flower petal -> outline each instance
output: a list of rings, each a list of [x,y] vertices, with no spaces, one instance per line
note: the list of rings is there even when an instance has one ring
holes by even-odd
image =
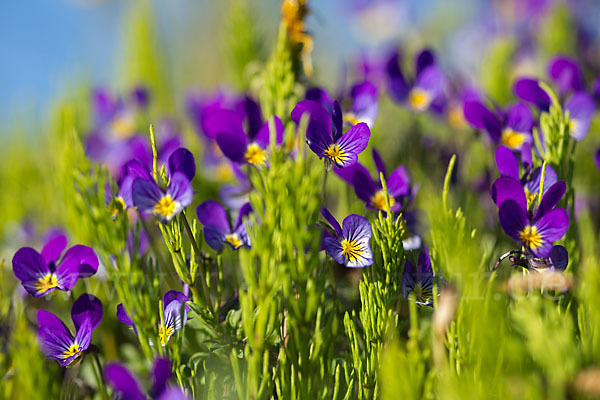
[[[116,316],[119,321],[126,325],[130,326],[134,326],[133,322],[124,307],[122,303],[121,303],[117,305],[117,311]]]
[[[523,100],[534,104],[541,110],[548,111],[551,101],[549,96],[540,86],[538,80],[530,78],[521,78],[516,81],[514,85],[514,92],[517,97]]]
[[[105,366],[104,371],[104,376],[107,381],[113,388],[117,392],[121,395],[123,399],[132,400],[145,400],[146,396],[143,393],[136,378],[123,366],[117,363],[110,363]]]
[[[387,87],[391,97],[396,101],[400,103],[404,102],[408,95],[410,88],[400,68],[399,62],[400,60],[400,54],[397,52],[393,52],[386,62]]]
[[[529,223],[526,212],[517,202],[511,199],[508,199],[501,204],[499,210],[499,216],[500,224],[505,233],[516,241],[521,243],[521,238],[520,234]]]
[[[167,382],[173,375],[171,368],[171,363],[168,359],[162,358],[157,358],[154,363],[153,367],[152,372],[153,383],[151,392],[155,398],[165,391]]]
[[[210,226],[215,227],[218,231],[223,233],[223,234],[231,232],[231,227],[228,221],[226,212],[222,205],[216,201],[211,200],[201,203],[196,209],[197,217],[204,226]]]
[[[533,219],[534,222],[540,218],[555,207],[562,198],[566,191],[566,186],[565,182],[561,181],[551,186],[548,190],[543,193],[542,201],[541,201]]]
[[[163,196],[163,192],[154,181],[138,178],[136,178],[132,187],[132,196],[134,205],[142,212],[153,212],[156,204],[160,201]]]
[[[554,209],[545,214],[537,221],[535,223],[537,230],[542,239],[542,244],[532,251],[536,257],[546,257],[549,255],[552,248],[552,244],[563,237],[567,231],[569,226],[569,219],[565,210],[563,209]]]
[[[52,272],[42,256],[35,250],[29,247],[23,247],[17,251],[13,257],[12,263],[15,276],[22,282],[23,286],[29,294],[35,297],[41,297],[48,291],[39,292],[36,286],[39,279],[44,277]]]
[[[171,327],[176,331],[181,329],[185,324],[187,320],[187,314],[189,307],[184,303],[189,300],[187,296],[181,292],[173,290],[168,290],[163,296],[163,305],[165,324],[167,327]],[[183,308],[183,316],[180,314]]]
[[[507,119],[506,126],[512,129],[513,131],[521,133],[530,133],[533,125],[533,117],[531,111],[528,106],[522,103],[517,103],[509,108],[507,115]]]
[[[73,272],[77,273],[78,277],[85,278],[94,275],[97,271],[99,263],[97,256],[92,248],[84,245],[76,245],[68,249],[58,265],[56,273],[58,278],[64,273],[69,273]]]
[[[549,257],[552,263],[553,268],[557,270],[564,271],[568,264],[568,253],[565,247],[558,245],[554,245],[550,253]]]
[[[46,243],[43,248],[41,252],[42,256],[46,262],[46,264],[50,264],[52,262],[57,262],[67,245],[67,238],[62,231],[58,230],[51,233],[50,237],[47,238]]]
[[[187,178],[190,182],[194,178],[196,171],[196,167],[195,160],[193,155],[190,151],[185,148],[178,148],[177,150],[173,151],[169,157],[168,162],[168,168],[169,174],[171,177],[174,173],[179,172],[183,173]]]
[[[353,126],[345,133],[342,136],[337,143],[345,154],[352,156],[356,156],[354,162],[343,162],[344,166],[348,166],[354,164],[356,161],[356,157],[367,147],[371,133],[366,123],[360,123]]]
[[[178,214],[183,209],[191,204],[193,200],[193,189],[188,178],[182,172],[177,172],[171,176],[167,193],[177,205],[176,209],[173,213]]]
[[[306,131],[306,139],[311,150],[321,157],[324,152],[333,141],[332,130],[332,122],[331,117],[321,105],[311,100],[303,100],[298,103],[292,111],[291,118],[298,126],[304,114],[308,114],[308,125]]]
[[[78,331],[85,321],[89,321],[91,330],[94,330],[101,322],[103,315],[103,309],[102,302],[96,297],[90,294],[84,293],[73,303],[71,315],[76,331]]]
[[[342,229],[340,225],[333,215],[331,214],[327,208],[323,207],[322,209],[321,207],[321,214],[327,221],[331,226],[338,237],[342,237]]]
[[[496,162],[499,173],[506,176],[511,177],[516,180],[520,180],[519,171],[519,166],[517,158],[511,150],[504,146],[499,146],[495,154]]]
[[[527,209],[527,200],[523,188],[518,180],[507,176],[504,176],[497,179],[492,186],[491,191],[491,196],[495,204],[499,207],[507,200],[512,200],[516,202],[518,206],[523,209]]]
[[[275,116],[274,117],[265,122],[260,129],[254,140],[261,148],[265,149],[269,146],[270,142],[270,128],[272,123],[275,130],[275,137],[276,141],[275,143],[279,146],[283,141],[284,127],[279,117]]]

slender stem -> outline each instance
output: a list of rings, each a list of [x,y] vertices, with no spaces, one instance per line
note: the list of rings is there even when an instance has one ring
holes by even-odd
[[[94,374],[97,382],[98,388],[100,391],[103,400],[110,400],[107,392],[106,387],[102,374],[102,367],[98,355],[95,353],[93,353],[94,362],[93,365]]]
[[[197,262],[201,277],[200,281],[202,286],[204,299],[206,305],[214,316],[214,310],[211,303],[209,290],[206,283],[206,274],[200,250],[194,236],[184,211],[182,211],[182,217],[181,219],[190,238]],[[194,293],[194,290],[191,291]]]

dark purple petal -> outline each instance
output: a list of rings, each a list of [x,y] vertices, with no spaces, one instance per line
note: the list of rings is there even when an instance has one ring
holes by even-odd
[[[172,200],[176,202],[177,206],[173,214],[177,214],[183,209],[191,204],[193,200],[193,189],[188,178],[184,174],[180,172],[176,172],[171,176],[168,189],[167,190],[167,194],[171,196]]]
[[[497,119],[497,116],[484,105],[484,104],[477,100],[471,101],[465,101],[463,108],[463,113],[467,121],[474,127],[480,130],[486,129],[484,121],[489,120]]]
[[[353,186],[353,179],[355,171],[355,170],[359,165],[364,168],[360,163],[356,163],[352,166],[347,167],[343,168],[340,168],[334,165],[333,169],[334,173],[351,186]]]
[[[394,100],[400,103],[404,102],[408,95],[410,88],[399,66],[400,56],[398,52],[393,52],[386,62],[386,66],[387,84],[390,95]]]
[[[116,316],[119,321],[126,325],[130,326],[134,326],[133,322],[124,307],[122,303],[121,303],[117,305],[117,311]]]
[[[79,331],[80,326],[86,321],[90,321],[91,330],[94,330],[101,322],[103,314],[102,302],[96,297],[90,294],[84,293],[73,303],[71,315],[76,331]]]
[[[41,252],[41,254],[47,265],[52,262],[56,263],[60,257],[67,245],[67,238],[62,231],[56,231],[48,238]]]
[[[215,139],[220,134],[227,134],[233,137],[237,137],[246,136],[243,127],[242,122],[238,114],[234,111],[222,109],[211,110],[209,115],[206,116],[204,126],[206,135],[211,139]]]
[[[594,157],[594,161],[596,166],[599,171],[600,169],[600,147],[596,152]]]
[[[421,250],[417,264],[417,269],[416,273],[419,281],[426,275],[432,274],[431,263],[428,246],[424,245],[423,249]]]
[[[430,49],[424,49],[418,53],[415,61],[416,71],[416,77],[420,76],[426,69],[434,65],[435,61],[433,53]]]
[[[223,249],[223,245],[226,241],[226,234],[230,231],[223,231],[216,227],[211,225],[208,225],[203,228],[204,239],[209,246],[213,249],[217,251],[221,251]]]
[[[344,264],[346,260],[345,256],[343,254],[343,249],[341,244],[339,240],[330,236],[328,236],[323,239],[323,244],[325,249],[329,256],[333,258],[338,264]]]
[[[219,231],[224,234],[231,232],[231,227],[228,221],[226,212],[222,205],[216,201],[211,200],[201,203],[196,209],[197,217],[204,226],[211,226],[215,228]]]
[[[157,358],[154,363],[152,371],[152,377],[153,383],[151,392],[152,392],[154,398],[158,397],[162,393],[165,391],[167,382],[172,376],[171,363],[168,359],[162,358]]]
[[[585,83],[582,71],[577,64],[576,61],[568,57],[562,56],[557,56],[549,63],[549,74],[556,84],[560,93],[564,94],[570,91],[579,91],[584,89]]]
[[[519,166],[517,158],[511,150],[504,146],[499,146],[495,154],[496,162],[498,170],[501,175],[510,177],[518,181],[520,179],[519,172]]]
[[[161,199],[164,195],[162,191],[154,181],[138,178],[133,182],[132,189],[132,196],[134,205],[142,212],[153,212],[155,206]]]
[[[521,78],[516,81],[514,85],[514,92],[517,97],[523,100],[535,104],[541,111],[548,111],[551,101],[549,96],[539,85],[538,80],[529,78]]]
[[[321,156],[333,141],[332,130],[332,124],[331,117],[321,105],[311,100],[303,100],[296,105],[291,114],[292,120],[299,126],[301,119],[304,114],[308,114],[308,124],[306,132],[306,137],[308,144],[312,151]]]
[[[53,314],[47,311],[43,310],[38,310],[37,315],[37,320],[39,328],[47,328],[53,331],[62,336],[68,337],[70,341],[73,337],[63,322],[57,317]]]
[[[584,92],[580,92],[575,94],[569,99],[565,105],[565,109],[569,111],[570,123],[570,134],[575,140],[580,141],[586,136],[590,126],[591,120],[595,112],[595,101],[591,96]]]
[[[37,316],[39,329],[37,335],[41,350],[48,358],[56,359],[62,367],[67,365],[73,360],[69,359],[65,359],[64,355],[74,342],[75,339],[61,321],[54,315],[44,310],[39,310]]]
[[[234,226],[234,231],[236,230],[243,225],[244,219],[246,219],[251,212],[252,212],[252,208],[249,202],[248,202],[243,205],[239,211],[238,216],[236,222]]]
[[[321,214],[329,223],[335,232],[338,237],[342,237],[342,229],[340,225],[333,215],[329,212],[329,210],[324,207],[322,208],[321,209]]]
[[[179,172],[183,173],[191,182],[194,177],[196,172],[196,166],[194,157],[190,151],[184,148],[179,148],[171,153],[168,160],[168,169],[169,175],[173,175],[174,173]]]
[[[216,135],[216,140],[219,147],[224,155],[231,160],[238,163],[242,163],[246,161],[245,156],[247,150],[248,144],[248,139],[245,134],[239,135],[234,135],[227,133],[220,133]]]
[[[74,271],[78,274],[78,277],[84,278],[89,277],[95,274],[98,268],[99,262],[97,256],[92,248],[84,245],[76,245],[67,250],[67,251],[58,265],[57,270],[57,276],[61,276],[63,272]]]
[[[138,382],[132,374],[123,366],[117,363],[110,363],[105,366],[104,371],[104,376],[108,383],[112,386],[114,390],[120,394],[123,399],[132,400],[145,400],[146,398],[141,389]]]
[[[404,166],[400,166],[393,171],[386,181],[388,193],[390,196],[396,198],[400,196],[407,196],[410,192],[410,179],[407,171]]]
[[[334,101],[326,90],[320,87],[312,87],[306,90],[305,97],[306,100],[310,100],[316,102],[325,108],[328,113],[333,114],[333,103]]]
[[[530,170],[533,164],[531,147],[530,143],[525,142],[522,146],[520,151],[521,157],[521,163],[526,171]]]
[[[543,193],[542,200],[540,204],[533,219],[534,222],[540,218],[555,207],[562,198],[566,191],[566,186],[565,182],[561,181],[551,186],[548,190]]]
[[[377,185],[373,180],[370,173],[367,168],[358,163],[353,166],[354,170],[352,184],[358,197],[362,200],[368,204],[370,203],[372,198],[380,188]]]
[[[48,290],[40,291],[36,288],[38,281],[53,272],[46,263],[42,256],[35,250],[29,247],[23,247],[17,251],[13,257],[12,263],[15,276],[22,282],[23,286],[29,294],[35,297],[40,297],[49,291]]]
[[[279,146],[283,141],[284,127],[279,117],[275,116],[273,118],[265,122],[260,129],[254,140],[262,149],[267,149],[270,143],[270,129],[272,123],[275,130],[275,137],[276,141],[275,143]]]
[[[500,205],[499,212],[499,216],[500,224],[506,234],[518,242],[521,242],[521,238],[520,234],[529,223],[525,209],[521,207],[518,203],[511,199],[505,201]]]
[[[333,140],[336,141],[342,136],[343,122],[343,117],[341,107],[337,99],[333,104],[332,122],[335,129],[333,133]]]
[[[378,151],[374,148],[373,147],[372,154],[373,158],[379,178],[379,173],[383,173],[384,177],[387,177],[387,170],[385,164]]]
[[[507,176],[504,176],[497,179],[492,186],[491,191],[491,196],[495,204],[499,207],[506,201],[510,200],[514,201],[517,205],[523,209],[527,209],[527,200],[523,188],[518,180]]]
[[[366,123],[360,123],[350,128],[339,140],[337,143],[343,153],[350,157],[354,155],[357,156],[367,147],[371,132]],[[343,160],[340,166],[347,167],[357,162],[354,156],[354,162]]]
[[[251,141],[255,140],[255,138],[261,127],[263,123],[263,117],[259,106],[253,99],[246,95],[241,102],[236,106],[236,110],[241,117],[242,121],[246,121],[247,131],[248,136]]]
[[[528,106],[522,103],[517,103],[509,108],[507,115],[507,119],[506,126],[512,129],[513,131],[521,133],[530,133],[533,125],[533,117],[531,111]]]
[[[79,346],[80,353],[88,349],[90,344],[93,331],[93,325],[92,327],[93,322],[89,319],[84,319],[81,324],[77,330],[75,337],[75,341]],[[69,363],[73,360],[78,357],[78,354],[71,357]]]
[[[565,247],[558,245],[554,245],[549,255],[552,265],[555,270],[564,271],[568,264],[568,253]]]
[[[564,236],[568,229],[569,223],[569,219],[565,210],[563,209],[555,209],[550,211],[541,217],[535,224],[538,233],[542,239],[541,245],[531,249],[533,253],[536,257],[547,257],[552,249],[552,244]]]

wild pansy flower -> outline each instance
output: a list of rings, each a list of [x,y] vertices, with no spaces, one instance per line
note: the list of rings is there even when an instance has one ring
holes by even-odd
[[[184,293],[173,290],[168,290],[163,296],[162,303],[164,319],[164,326],[159,324],[158,329],[158,334],[162,347],[168,343],[171,336],[177,331],[181,330],[186,323],[187,319],[187,314],[189,307],[186,303],[189,299]],[[137,336],[137,330],[131,318],[125,309],[122,303],[117,306],[117,311],[116,315],[118,320],[124,324],[132,327]]]
[[[264,123],[260,108],[253,100],[248,97],[238,106],[237,111],[222,109],[218,109],[210,113],[206,120],[206,127],[209,133],[214,136],[219,147],[225,156],[234,162],[242,164],[249,163],[255,165],[264,165],[268,157],[268,148],[271,138],[271,125],[275,131],[275,144],[282,145],[284,129],[280,119],[276,116]],[[243,121],[247,122],[244,128]]]
[[[291,114],[292,119],[298,126],[304,114],[308,114],[308,125],[306,131],[306,139],[308,144],[312,151],[322,158],[324,157],[340,168],[348,167],[353,165],[357,162],[358,156],[367,146],[370,136],[370,130],[367,124],[363,122],[353,126],[344,133],[342,133],[342,119],[341,110],[339,104],[335,102],[332,116],[325,110],[322,105],[310,100],[303,100],[296,105]],[[332,128],[332,119],[335,130]]]
[[[37,318],[39,329],[37,333],[38,340],[42,351],[49,359],[55,359],[63,367],[71,365],[84,351],[88,349],[91,342],[91,337],[94,330],[101,322],[103,313],[101,301],[91,294],[83,293],[73,304],[71,312],[71,316],[75,329],[74,336],[61,320],[53,314],[44,310],[39,310],[37,314]]]
[[[530,109],[524,103],[518,103],[509,107],[506,111],[498,110],[495,112],[486,107],[480,100],[471,100],[464,103],[464,115],[467,121],[474,127],[478,129],[487,131],[493,141],[514,150],[520,150],[525,143],[530,144],[533,140],[532,134],[533,122],[533,117]]]
[[[416,55],[415,64],[415,79],[411,82],[406,79],[399,65],[400,58],[400,54],[397,52],[392,53],[387,62],[386,67],[388,82],[388,90],[392,99],[400,103],[406,104],[410,109],[416,112],[421,112],[425,111],[433,104],[439,101],[443,98],[444,77],[435,60],[433,52],[426,48]]]
[[[68,249],[61,258],[63,252],[67,245],[67,240],[65,235],[61,233],[52,236],[46,243],[40,253],[29,247],[23,247],[16,252],[12,261],[14,274],[21,282],[23,286],[29,294],[37,298],[41,297],[55,290],[68,291],[73,287],[79,278],[85,278],[94,275],[98,268],[98,259],[92,248],[82,245],[76,245]]]
[[[569,57],[560,55],[553,58],[548,65],[548,74],[555,83],[560,94],[565,95],[570,92],[577,92],[585,90],[585,79],[580,67],[575,60]]]
[[[583,140],[587,134],[596,108],[594,98],[585,91],[578,91],[569,96],[564,104],[564,108],[569,114],[569,134],[577,141]],[[520,98],[533,104],[542,111],[548,111],[551,103],[550,97],[540,85],[538,80],[530,78],[521,78],[515,82],[514,88],[515,94]]]
[[[376,179],[373,179],[369,170],[360,163],[356,163],[353,167],[341,169],[335,169],[336,173],[353,186],[358,197],[366,203],[367,208],[386,211],[385,196],[380,179],[379,174],[382,173],[386,179],[391,211],[399,211],[404,205],[405,199],[409,199],[412,191],[408,174],[405,166],[398,166],[388,177],[386,167],[380,155],[375,148],[372,153],[377,173]]]
[[[514,185],[515,179],[508,177],[504,177],[509,180],[499,181],[504,178],[499,178],[494,185],[496,194],[496,203],[499,207],[499,215],[500,223],[505,233],[522,245],[536,257],[543,258],[548,256],[554,242],[562,238],[568,229],[569,223],[568,215],[564,209],[554,209],[566,191],[566,184],[561,181],[556,183],[543,193],[543,197],[537,206],[528,207],[524,189],[519,185]]]
[[[228,244],[233,250],[237,250],[242,247],[250,247],[251,245],[244,222],[244,218],[248,216],[252,209],[249,203],[245,203],[240,209],[236,222],[232,229],[225,210],[221,204],[215,201],[210,200],[202,203],[197,207],[196,211],[198,219],[204,226],[203,230],[205,239],[208,245],[216,251],[222,251],[224,244]]]
[[[414,300],[417,304],[422,305],[429,306],[433,304],[433,288],[435,276],[432,269],[428,246],[426,244],[420,252],[416,269],[410,260],[406,259],[402,277],[402,293],[404,298],[410,300]]]
[[[142,212],[151,212],[164,224],[168,223],[186,207],[190,205],[193,199],[193,190],[190,182],[195,175],[195,163],[193,155],[186,149],[180,148],[172,153],[168,161],[167,169],[169,177],[169,185],[164,192],[154,180],[138,177],[133,181],[132,188],[132,197],[134,205]]]
[[[372,234],[371,225],[365,217],[354,214],[349,215],[343,220],[342,227],[326,208],[322,208],[321,213],[326,220],[330,224],[332,231],[327,230],[324,232],[323,245],[328,254],[338,263],[350,268],[361,268],[369,266],[373,264],[372,254],[369,243]]]
[[[120,398],[125,400],[145,400],[149,397],[153,399],[164,400],[187,400],[188,398],[179,387],[175,386],[168,387],[167,382],[173,376],[172,371],[171,362],[163,358],[157,358],[154,362],[151,375],[152,381],[152,387],[146,396],[139,381],[126,367],[119,363],[110,363],[105,366],[104,371],[104,376],[109,385],[121,396]]]

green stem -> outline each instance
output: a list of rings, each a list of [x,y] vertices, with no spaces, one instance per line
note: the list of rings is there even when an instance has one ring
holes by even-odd
[[[200,281],[202,286],[204,299],[206,305],[214,316],[215,311],[212,306],[209,290],[206,281],[206,274],[200,250],[194,236],[184,211],[182,211],[182,217],[181,219],[190,238],[197,262],[201,277]],[[191,292],[194,293],[194,291]]]
[[[105,383],[102,376],[102,367],[98,355],[95,353],[93,353],[94,363],[92,364],[94,373],[97,383],[99,389],[103,400],[109,400],[108,392],[107,392]]]

